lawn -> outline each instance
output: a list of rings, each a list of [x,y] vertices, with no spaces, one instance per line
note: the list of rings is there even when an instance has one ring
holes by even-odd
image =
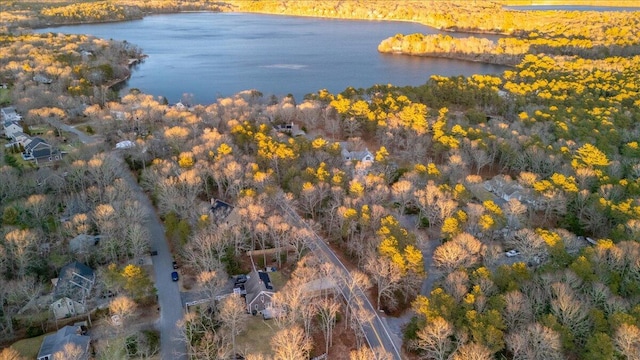
[[[29,359],[34,359],[37,357],[39,350],[44,338],[44,337],[49,334],[45,334],[40,336],[26,339],[19,340],[10,346],[20,353],[24,358]]]
[[[275,323],[273,320],[267,321],[263,320],[262,316],[255,316],[247,315],[248,319],[246,326],[246,330],[236,337],[236,345],[238,353],[251,354],[260,353],[264,355],[272,356],[271,346],[270,342],[272,337],[278,329]]]
[[[287,280],[284,275],[281,271],[276,271],[278,272],[273,272],[269,273],[269,276],[272,284],[275,288],[276,289],[281,289],[285,284]]]
[[[9,89],[0,89],[0,106],[3,106],[8,105],[11,103],[11,99],[9,94]]]

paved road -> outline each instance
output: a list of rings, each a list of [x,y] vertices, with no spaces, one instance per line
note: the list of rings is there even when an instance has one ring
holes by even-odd
[[[137,199],[146,210],[148,215],[145,224],[150,233],[151,239],[150,248],[158,252],[158,255],[152,257],[154,271],[160,311],[160,318],[157,325],[160,332],[160,339],[161,347],[160,351],[162,360],[187,360],[186,347],[183,341],[179,340],[179,330],[176,323],[183,318],[183,307],[177,282],[171,281],[172,263],[173,259],[171,255],[163,226],[149,199],[135,180],[125,163],[121,160],[124,171],[123,176],[131,186]],[[112,153],[116,158],[121,159],[118,154]]]
[[[98,137],[90,136],[72,126],[61,123],[61,122],[51,118],[46,118],[47,122],[52,126],[67,132],[71,132],[77,135],[80,141],[84,144],[93,144],[97,143],[101,141]]]
[[[397,360],[402,360],[401,351],[401,339],[392,335],[387,326],[385,319],[381,318],[376,309],[369,300],[365,293],[359,287],[354,290],[352,296],[353,300],[357,299],[360,301],[353,301],[354,305],[360,303],[362,309],[366,310],[373,318],[370,322],[361,324],[367,341],[371,349],[383,348]],[[312,228],[305,222],[301,219],[299,215],[288,206],[284,201],[280,201],[283,209],[294,222],[301,226],[307,227],[314,235],[314,242],[310,249],[320,256],[333,264],[339,273],[338,275],[348,283],[351,279],[351,275],[349,271],[322,238],[318,236]],[[344,297],[348,289],[343,285],[340,289]]]

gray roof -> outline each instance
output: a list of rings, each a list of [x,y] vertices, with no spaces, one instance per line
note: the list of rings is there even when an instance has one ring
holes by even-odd
[[[210,208],[210,211],[214,218],[218,220],[221,220],[225,218],[230,214],[233,209],[233,206],[221,200],[216,199],[212,199],[212,204]]]
[[[87,266],[77,261],[68,264],[61,269],[55,289],[55,298],[58,298],[66,296],[75,299],[82,298],[83,293],[82,290],[88,293],[93,285],[95,279],[95,275],[93,270]]]
[[[88,350],[90,342],[90,336],[80,335],[78,326],[65,326],[54,334],[45,337],[37,357],[39,359],[44,356],[51,355],[63,350],[65,345],[69,343],[72,343],[84,350],[84,355],[83,359],[88,359]]]
[[[247,304],[250,304],[260,293],[265,292],[274,292],[270,280],[268,273],[261,271],[253,271],[249,274],[249,278],[245,285],[245,289],[247,294],[246,297]]]
[[[44,144],[48,147],[50,147],[50,145],[44,140],[38,137],[33,137],[30,142],[28,142],[25,146],[25,151],[28,152],[29,152],[34,149],[40,144]]]

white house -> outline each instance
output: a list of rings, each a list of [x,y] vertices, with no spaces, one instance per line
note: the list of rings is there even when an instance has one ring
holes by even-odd
[[[364,151],[352,151],[348,150],[348,147],[346,143],[341,143],[341,149],[342,147],[341,154],[345,161],[350,161],[368,163],[374,163],[374,156],[366,147]]]
[[[18,121],[14,120],[10,120],[8,121],[4,121],[3,124],[3,129],[6,137],[12,139],[14,139],[14,135],[17,133],[23,133],[23,128],[19,123]]]
[[[7,121],[20,121],[23,117],[17,113],[14,107],[10,106],[12,107],[7,107],[0,109],[0,115],[2,116],[2,120],[6,122]]]
[[[86,310],[85,305],[68,297],[62,297],[56,301],[51,304],[50,307],[56,319],[62,319],[67,317],[71,317],[76,315],[85,313]]]
[[[12,135],[12,137],[13,141],[24,146],[26,142],[30,139],[30,136],[22,132],[17,132]]]

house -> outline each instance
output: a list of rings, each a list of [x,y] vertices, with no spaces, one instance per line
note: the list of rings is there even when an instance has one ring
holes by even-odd
[[[302,286],[302,291],[307,298],[314,297],[329,293],[334,293],[338,291],[338,287],[336,281],[330,277],[323,277],[319,278],[310,281]]]
[[[55,360],[59,358],[59,355],[54,358],[54,354],[64,351],[65,344],[73,344],[78,349],[82,350],[82,355],[78,357],[74,357],[74,359],[83,360],[89,359],[89,355],[90,337],[86,335],[86,331],[83,330],[81,326],[65,326],[59,330],[54,334],[45,337],[40,347],[40,350],[37,356],[37,360]]]
[[[23,133],[24,130],[17,120],[8,120],[3,122],[3,129],[6,137],[12,139],[14,139],[14,135],[18,133]]]
[[[61,310],[56,312],[57,309],[62,309],[64,304],[68,311],[72,306],[76,315],[79,310],[85,310],[86,300],[95,282],[95,274],[93,270],[80,262],[75,261],[64,266],[60,271],[59,277],[52,280],[55,286],[54,290],[52,307],[55,315],[64,317],[72,313]],[[69,301],[65,304],[58,301],[67,298],[80,304],[82,308],[75,304],[69,305]]]
[[[184,111],[188,110],[188,107],[180,101],[174,105],[174,108],[179,111]]]
[[[99,243],[101,236],[90,235],[84,234],[80,234],[69,241],[69,250],[73,253],[77,255],[88,255],[92,249],[99,245]]]
[[[86,309],[85,305],[79,302],[68,297],[62,297],[50,305],[50,308],[54,315],[56,319],[61,319],[74,316],[85,313]]]
[[[118,142],[116,145],[116,149],[129,149],[135,147],[135,143],[129,140],[123,140],[125,141]]]
[[[17,113],[14,107],[10,106],[12,107],[7,107],[0,109],[0,115],[2,115],[2,120],[6,122],[7,121],[20,121],[23,117]]]
[[[33,77],[33,79],[34,81],[42,84],[50,84],[54,81],[53,80],[41,74],[38,74]]]
[[[224,222],[228,224],[232,224],[237,222],[238,218],[237,213],[235,207],[221,200],[212,198],[210,206],[209,211],[215,223],[220,224]]]
[[[345,161],[350,161],[368,163],[373,163],[374,159],[374,156],[366,147],[364,151],[354,151],[348,150],[348,147],[346,143],[341,143],[341,149],[342,147],[341,154]]]
[[[30,138],[30,136],[22,132],[16,132],[12,135],[11,139],[12,138],[14,142],[23,146]]]
[[[512,199],[522,200],[523,196],[522,191],[523,190],[522,186],[515,182],[511,182],[504,185],[501,190],[500,195],[503,200],[508,201]]]
[[[23,143],[24,149],[25,149],[22,156],[24,160],[44,159],[48,159],[50,161],[54,160],[54,155],[58,157],[55,161],[60,159],[60,153],[55,153],[51,145],[41,138],[37,137],[34,137],[27,140]]]
[[[270,307],[272,298],[275,293],[268,274],[267,272],[253,270],[249,275],[247,281],[244,286],[246,291],[246,297],[247,311],[255,315],[259,313],[262,314],[263,310]]]
[[[294,124],[292,123],[288,123],[290,124],[280,124],[274,125],[274,129],[278,132],[282,132],[291,134],[292,133],[294,128]]]
[[[122,121],[127,120],[127,113],[126,113],[123,111],[111,110],[110,113],[111,117],[115,120]]]

